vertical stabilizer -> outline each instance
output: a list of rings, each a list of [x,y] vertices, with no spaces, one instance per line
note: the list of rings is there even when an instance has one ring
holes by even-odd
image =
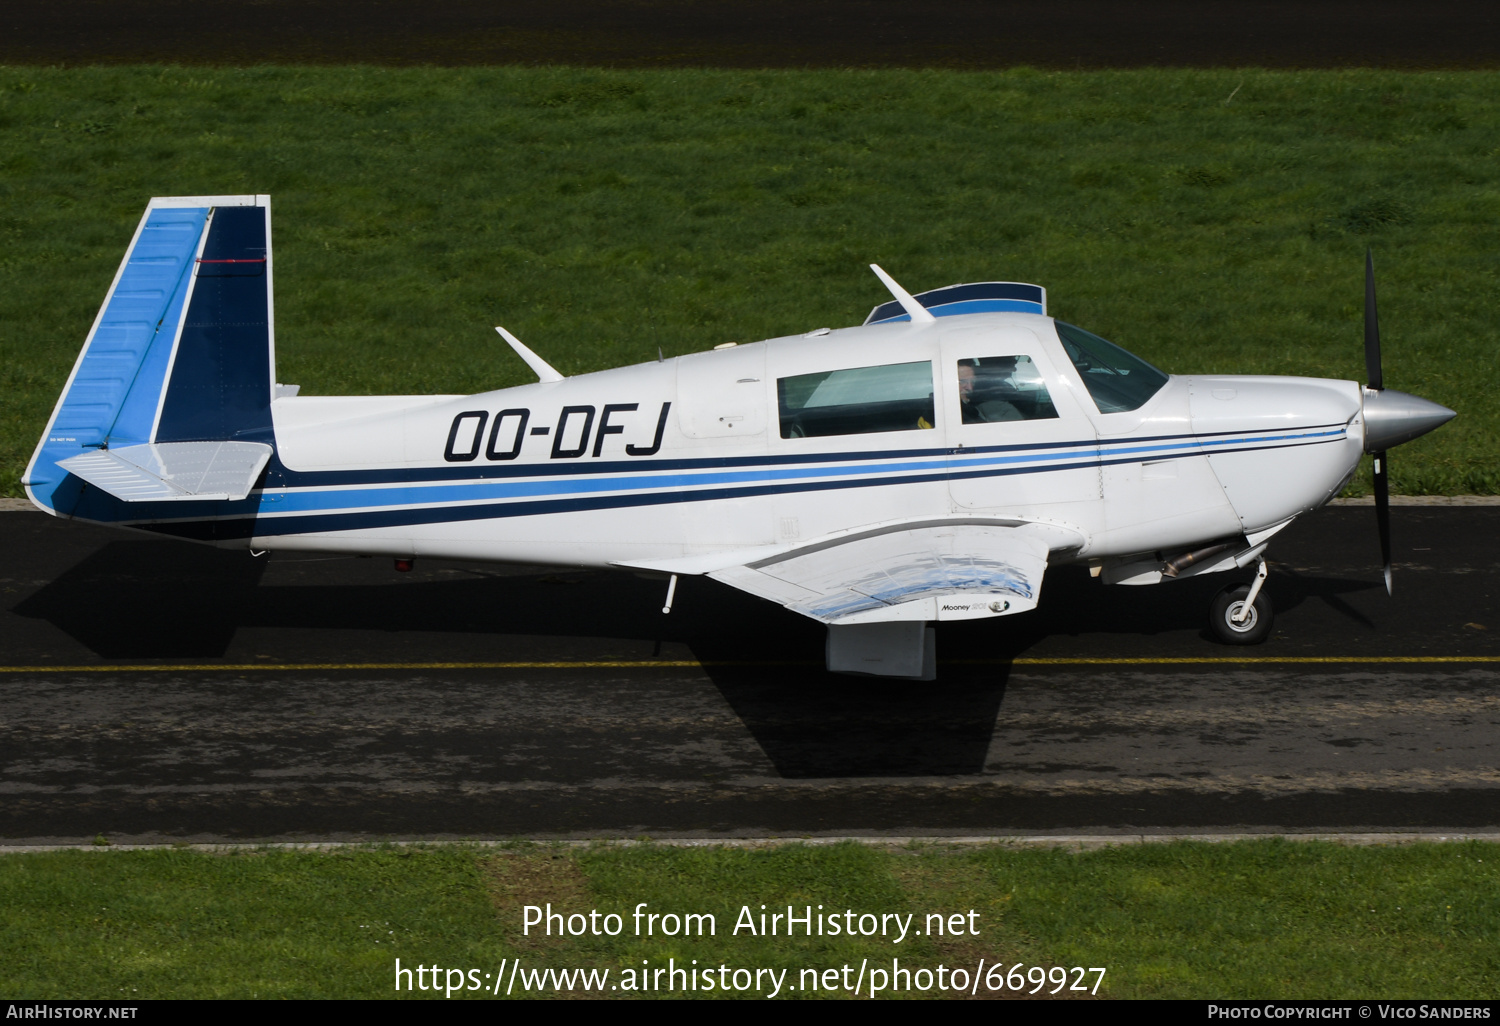
[[[274,445],[270,407],[274,377],[274,331],[269,197],[263,196],[154,198],[148,205],[24,477],[29,497],[40,507],[60,514],[108,518],[109,495],[79,508],[90,488],[60,463],[84,455],[163,443],[230,441]]]

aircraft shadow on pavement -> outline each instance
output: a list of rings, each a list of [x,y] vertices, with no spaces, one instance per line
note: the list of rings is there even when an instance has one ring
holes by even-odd
[[[940,678],[932,683],[830,675],[822,669],[824,630],[820,624],[706,579],[682,578],[672,615],[661,615],[664,583],[625,573],[477,568],[458,564],[423,565],[426,574],[394,575],[383,560],[330,560],[297,568],[300,584],[266,584],[267,561],[246,554],[172,542],[116,541],[106,545],[14,607],[18,615],[46,620],[104,659],[222,659],[243,627],[276,630],[275,658],[289,662],[390,658],[370,634],[430,635],[394,661],[534,660],[538,644],[571,652],[570,639],[589,639],[578,652],[606,638],[687,645],[778,770],[788,778],[967,774],[981,771],[1004,699],[1011,660],[1050,638],[1111,635],[1110,647],[1161,654],[1184,646],[1213,655],[1223,650],[1203,644],[1205,605],[1224,578],[1186,581],[1152,589],[1105,588],[1077,567],[1049,570],[1039,610],[1013,619],[944,624],[940,631]],[[1316,597],[1365,624],[1369,623],[1338,596],[1379,585],[1283,573],[1274,579],[1274,597],[1282,611]]]
[[[682,578],[671,616],[660,614],[665,583],[626,573],[511,568],[495,569],[453,563],[411,575],[393,574],[384,560],[310,559],[295,585],[263,582],[268,562],[237,552],[170,541],[111,541],[13,607],[16,614],[48,621],[103,659],[223,658],[241,627],[297,631],[434,632],[440,635],[616,638],[685,643],[706,662],[781,661],[821,663],[824,630],[812,621],[703,578]],[[1224,582],[1223,576],[1148,589],[1104,588],[1076,566],[1049,569],[1039,610],[1014,618],[946,624],[940,630],[942,660],[1008,660],[1050,637],[1096,635],[1148,638],[1202,627],[1207,600]],[[1378,583],[1334,580],[1278,571],[1270,587],[1281,611],[1314,597],[1339,606],[1341,594],[1378,587]],[[278,659],[331,658],[312,635],[304,634]],[[478,659],[530,658],[489,648]],[[443,659],[448,653],[437,649],[424,658]],[[1347,616],[1369,622],[1344,603]]]
[[[251,604],[266,563],[237,552],[171,542],[118,541],[109,543],[16,605],[12,611],[22,616],[47,620],[104,659],[218,658],[225,653]]]
[[[927,682],[829,675],[819,667],[796,668],[775,674],[710,664],[707,673],[781,775],[786,778],[892,777],[973,774],[984,770],[991,737],[1004,700],[1008,668],[1003,665],[944,672],[939,681]]]
[[[1277,612],[1286,612],[1297,608],[1310,599],[1320,601],[1341,617],[1372,629],[1377,629],[1377,623],[1348,603],[1344,596],[1384,589],[1380,580],[1321,577],[1286,566],[1279,566],[1275,569],[1279,576],[1275,597]]]

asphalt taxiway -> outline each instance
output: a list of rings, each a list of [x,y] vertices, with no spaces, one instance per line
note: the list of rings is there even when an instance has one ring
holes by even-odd
[[[672,615],[660,614],[663,582],[619,574],[427,562],[402,575],[386,560],[225,552],[61,522],[37,513],[0,512],[0,544],[9,557],[0,584],[0,839],[9,844],[86,841],[101,833],[118,842],[629,836],[728,837],[1193,831],[1480,831],[1500,823],[1500,506],[1395,508],[1396,596],[1388,599],[1380,580],[1372,510],[1327,508],[1297,523],[1274,542],[1269,590],[1277,608],[1277,630],[1266,645],[1238,651],[1216,645],[1205,630],[1206,603],[1224,579],[1111,589],[1068,567],[1049,572],[1039,611],[1010,619],[939,628],[940,680],[926,684],[828,676],[822,670],[820,626],[706,580],[684,579]]]

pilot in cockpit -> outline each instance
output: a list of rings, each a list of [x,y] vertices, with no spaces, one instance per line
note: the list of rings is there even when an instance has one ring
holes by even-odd
[[[1027,419],[1025,415],[1011,399],[1019,399],[1020,395],[1015,379],[1016,357],[998,357],[982,359],[963,360],[958,363],[958,376],[963,424],[1000,422]]]

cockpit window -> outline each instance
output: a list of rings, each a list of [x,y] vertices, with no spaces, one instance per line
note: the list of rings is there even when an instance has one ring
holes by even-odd
[[[930,360],[910,363],[846,369],[794,376],[778,379],[778,391],[781,438],[791,438],[908,430],[931,429],[935,423],[932,368]]]
[[[1145,404],[1168,380],[1168,376],[1120,347],[1086,331],[1060,321],[1055,321],[1057,332],[1067,354],[1077,369],[1100,412],[1109,413],[1131,411]]]

